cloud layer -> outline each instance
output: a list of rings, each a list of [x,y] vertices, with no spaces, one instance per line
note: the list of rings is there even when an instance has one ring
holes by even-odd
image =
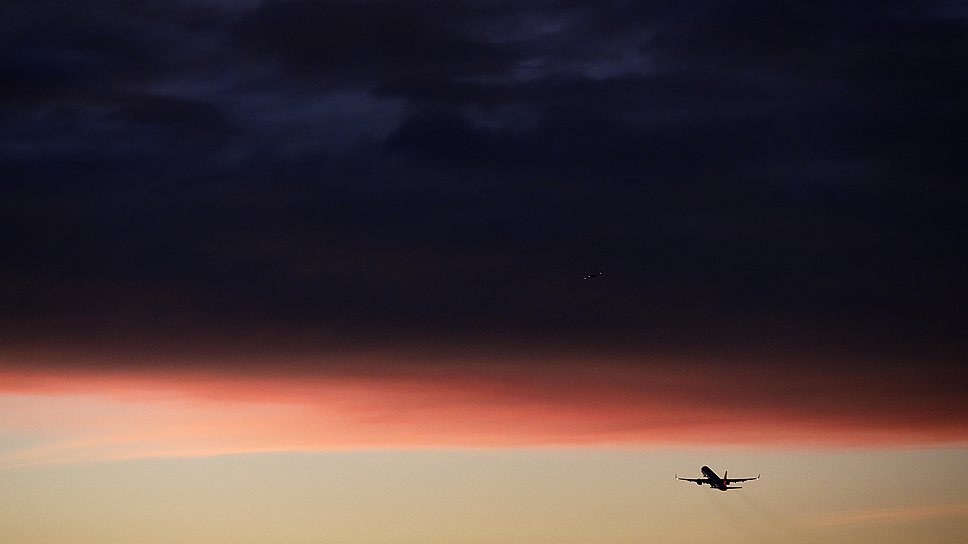
[[[72,328],[208,326],[231,320],[249,328],[302,326],[351,333],[549,332],[572,336],[631,331],[654,342],[737,323],[744,342],[762,322],[821,339],[842,334],[865,346],[874,337],[897,344],[953,343],[964,322],[964,223],[959,201],[964,142],[964,14],[946,2],[806,2],[581,3],[571,2],[152,2],[140,4],[101,1],[53,10],[32,1],[4,5],[0,166],[3,170],[3,300],[5,329],[40,336]],[[599,286],[574,281],[597,269],[609,272]]]
[[[967,407],[955,375],[929,376],[910,370],[884,371],[881,365],[862,365],[845,372],[843,363],[800,365],[793,361],[646,360],[500,358],[499,362],[445,357],[445,361],[422,360],[419,354],[387,360],[385,354],[361,353],[292,363],[277,360],[239,361],[235,364],[189,370],[185,364],[130,365],[141,370],[109,369],[93,370],[38,370],[36,365],[0,373],[0,405],[6,415],[0,434],[27,444],[7,449],[1,457],[5,466],[40,463],[159,456],[210,455],[235,452],[388,448],[587,446],[659,447],[668,445],[723,444],[810,448],[964,444],[968,430],[961,415]]]
[[[133,3],[97,0],[78,6],[13,0],[0,7],[0,248],[0,377],[8,394],[49,394],[47,375],[64,377],[57,395],[116,395],[112,380],[136,376],[172,392],[227,402],[286,405],[308,423],[350,382],[365,403],[336,406],[342,431],[275,437],[266,443],[302,447],[341,443],[483,444],[690,441],[702,437],[739,442],[964,440],[966,292],[964,195],[966,12],[952,2],[713,2],[255,1],[177,0]],[[240,435],[215,448],[258,447]]]

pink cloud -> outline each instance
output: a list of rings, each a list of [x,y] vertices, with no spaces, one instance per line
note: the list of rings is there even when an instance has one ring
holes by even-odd
[[[588,365],[574,359],[517,361],[503,358],[500,365],[470,360],[455,364],[391,364],[360,356],[336,371],[307,372],[308,364],[267,366],[273,371],[188,370],[184,364],[163,372],[146,366],[134,371],[22,367],[0,371],[1,434],[34,438],[35,445],[1,454],[5,464],[163,455],[205,455],[251,451],[381,448],[483,447],[568,445],[657,445],[706,443],[815,446],[962,443],[968,438],[964,395],[948,393],[935,382],[884,373],[828,373],[817,367],[755,363],[717,365],[699,361],[653,361],[643,364],[615,359]],[[240,368],[260,368],[250,363]]]

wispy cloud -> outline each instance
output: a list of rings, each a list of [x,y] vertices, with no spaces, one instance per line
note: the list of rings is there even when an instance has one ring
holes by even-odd
[[[907,523],[939,518],[958,517],[968,517],[968,503],[948,503],[950,504],[913,505],[897,507],[833,512],[820,515],[807,519],[809,525],[821,527],[826,527],[872,523]]]

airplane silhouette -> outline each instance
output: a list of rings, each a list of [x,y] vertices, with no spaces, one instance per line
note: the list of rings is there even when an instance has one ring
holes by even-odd
[[[753,478],[728,478],[728,471],[724,472],[723,478],[721,478],[707,466],[701,466],[701,473],[706,477],[702,478],[680,478],[676,473],[676,479],[693,482],[700,486],[706,484],[713,488],[724,492],[730,489],[740,489],[743,487],[733,486],[729,484],[760,479],[760,474]]]

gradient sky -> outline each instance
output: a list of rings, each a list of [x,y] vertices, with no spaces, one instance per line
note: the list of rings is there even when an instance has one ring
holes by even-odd
[[[49,542],[471,543],[500,542],[962,542],[968,539],[968,311],[964,174],[968,155],[968,10],[956,1],[722,1],[98,0],[75,2],[11,0],[0,6],[0,541],[18,544]],[[696,476],[702,464],[740,476],[765,475],[739,492],[724,494],[673,480],[673,473]]]

